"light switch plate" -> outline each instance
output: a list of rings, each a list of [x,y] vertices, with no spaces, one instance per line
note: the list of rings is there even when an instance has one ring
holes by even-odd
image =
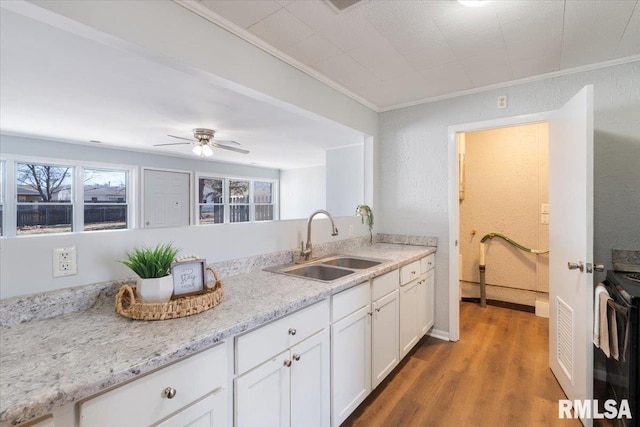
[[[75,246],[55,248],[53,250],[53,277],[61,277],[75,275],[77,274],[77,252]]]

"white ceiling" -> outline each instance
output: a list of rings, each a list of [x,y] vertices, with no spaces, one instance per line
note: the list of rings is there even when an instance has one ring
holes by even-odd
[[[454,0],[404,1],[367,0],[348,11],[338,15],[322,0],[263,0],[245,1],[175,0],[299,67],[343,89],[348,94],[379,110],[526,77],[640,54],[640,6],[637,1],[493,1],[479,8],[466,8]],[[286,169],[323,164],[326,149],[363,142],[362,133],[262,96],[255,98],[249,93],[240,94],[203,73],[137,55],[133,51],[96,41],[24,16],[4,8],[0,14],[0,132],[87,144],[92,140],[103,141],[101,145],[192,157],[189,146],[157,147],[153,144],[176,142],[166,134],[188,137],[195,126],[216,129],[218,138],[236,140],[252,153],[247,156],[218,149],[212,159]]]
[[[179,142],[166,134],[190,137],[192,128],[205,127],[217,130],[216,138],[237,140],[251,154],[245,155],[218,149],[211,159],[285,169],[325,164],[325,149],[364,142],[361,133],[307,113],[299,115],[273,104],[244,95],[217,85],[205,76],[151,61],[128,51],[94,41],[2,8],[0,18],[0,129],[2,133],[88,144],[90,140],[100,140],[101,145],[193,157],[189,146],[153,147],[154,144]]]
[[[482,7],[466,7],[454,0],[366,0],[354,7],[338,14],[323,0],[174,0],[250,40],[259,39],[273,48],[272,52],[295,64],[301,64],[344,88],[353,95],[380,110],[467,90],[640,54],[640,8],[638,1],[588,0],[515,1],[503,0],[486,1]]]

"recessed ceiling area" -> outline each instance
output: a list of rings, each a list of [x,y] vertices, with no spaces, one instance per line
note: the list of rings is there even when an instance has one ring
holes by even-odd
[[[194,158],[190,145],[154,147],[154,144],[177,142],[169,134],[193,138],[192,128],[204,127],[216,130],[216,138],[240,142],[242,148],[251,152],[247,155],[214,148],[213,160],[286,169],[324,164],[326,149],[362,143],[364,138],[362,133],[306,112],[294,113],[295,108],[283,108],[275,101],[271,103],[263,97],[256,99],[216,84],[201,71],[194,72],[158,63],[127,50],[102,43],[30,18],[2,8],[0,28],[0,127],[1,133],[87,144],[100,141],[102,146],[140,150]]]
[[[467,7],[454,0],[364,0],[339,14],[324,0],[229,0],[173,0],[191,10],[243,37],[268,45],[273,53],[294,64],[298,64],[343,88],[354,97],[378,110],[384,110],[433,98],[582,66],[640,55],[640,7],[637,1],[591,0],[488,0],[480,7]]]

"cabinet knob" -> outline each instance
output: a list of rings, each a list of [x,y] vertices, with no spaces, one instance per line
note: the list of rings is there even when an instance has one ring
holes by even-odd
[[[416,273],[416,271],[411,271],[411,275],[415,275]]]
[[[376,313],[377,312],[380,312],[380,308],[375,308]]]
[[[292,328],[290,328],[288,332],[290,336],[291,335],[293,336],[296,335],[297,332],[296,329]]]
[[[177,394],[177,390],[175,388],[171,387],[166,387],[163,392],[164,396],[165,397],[169,399],[173,399],[176,395]]]
[[[301,357],[299,354],[295,354],[294,353],[293,358],[295,361],[299,361]]]
[[[289,367],[291,366],[292,362],[291,360],[287,359],[285,359],[284,362],[284,366]]]
[[[373,314],[373,312],[368,312],[367,314],[370,316],[374,315]]]

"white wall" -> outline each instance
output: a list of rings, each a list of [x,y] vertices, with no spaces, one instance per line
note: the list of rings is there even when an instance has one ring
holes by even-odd
[[[280,170],[280,220],[307,218],[314,211],[318,209],[326,209],[326,167],[323,165],[314,167],[285,170]]]
[[[326,209],[333,214],[339,216],[350,215],[354,215],[357,205],[364,203],[365,191],[365,174],[364,165],[365,155],[364,144],[327,150],[326,155],[326,186],[327,190],[326,205]]]
[[[448,237],[448,126],[557,109],[588,83],[594,85],[595,136],[594,140],[595,172],[594,253],[596,262],[611,266],[611,248],[639,249],[640,243],[640,137],[640,62],[636,62],[493,90],[392,111],[381,114],[377,160],[378,164],[378,219],[380,233],[418,234],[438,237],[440,243],[436,257],[436,329],[448,331],[448,262],[449,256]],[[498,95],[508,95],[508,109],[496,110]],[[604,278],[600,273],[596,280]]]
[[[226,260],[299,247],[299,243],[306,238],[306,220],[307,212],[302,220],[280,221],[244,224],[222,224],[159,229],[143,229],[89,232],[11,237],[2,237],[0,247],[0,299],[15,296],[123,278],[132,276],[131,272],[116,261],[123,258],[125,252],[141,245],[151,245],[171,241],[185,253],[195,253],[206,258],[210,262]],[[278,179],[280,171],[249,166],[214,162],[197,158],[184,158],[104,148],[10,136],[0,134],[0,154],[4,157],[18,155],[29,160],[36,157],[98,162],[117,165],[121,164],[235,175]],[[78,252],[78,275],[53,279],[52,274],[52,248],[76,245]],[[314,244],[348,238],[346,232],[337,237],[330,237],[330,227],[326,219],[318,218],[314,223]],[[347,230],[350,224],[358,224],[358,219],[352,216],[336,219],[340,230]],[[353,226],[357,236],[367,236],[366,230]]]
[[[218,84],[268,102],[306,114],[319,120],[331,120],[376,137],[378,116],[375,112],[350,98],[204,19],[171,1],[117,1],[33,0],[24,5],[7,3],[3,6],[107,44],[118,46],[159,62],[195,73],[206,74]]]

